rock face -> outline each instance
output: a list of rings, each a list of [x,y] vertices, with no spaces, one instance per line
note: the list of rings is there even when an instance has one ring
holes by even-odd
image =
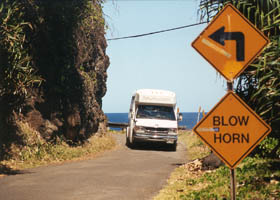
[[[88,1],[84,0],[76,1],[77,0],[46,1],[41,1],[32,2],[30,1],[19,1],[23,6],[20,10],[26,13],[23,16],[24,21],[30,22],[30,28],[26,30],[25,48],[32,59],[31,61],[34,71],[41,80],[41,84],[35,84],[29,87],[27,91],[27,95],[18,97],[9,94],[5,94],[0,97],[1,109],[0,119],[2,128],[8,130],[7,133],[1,133],[0,138],[1,141],[10,141],[21,140],[16,136],[17,129],[15,121],[19,120],[30,123],[28,124],[40,133],[42,137],[48,140],[63,136],[67,141],[76,142],[82,142],[92,135],[98,133],[103,134],[106,130],[106,117],[102,110],[102,98],[106,92],[107,69],[109,65],[109,59],[105,52],[107,45],[105,37],[104,24],[104,20],[102,14],[101,4],[99,0]]]
[[[106,129],[106,118],[102,110],[102,98],[106,92],[106,83],[107,75],[106,71],[109,65],[109,59],[105,52],[107,45],[104,36],[104,31],[94,32],[94,37],[98,39],[91,43],[92,52],[88,52],[90,56],[83,59],[86,59],[75,63],[75,67],[66,72],[62,70],[61,74],[59,70],[56,72],[43,74],[46,81],[42,84],[43,89],[41,95],[38,91],[33,98],[35,100],[27,102],[26,107],[33,108],[23,113],[24,119],[35,129],[40,132],[45,139],[50,139],[57,135],[63,134],[66,138],[66,139],[74,142],[86,140],[89,136],[98,132],[102,134]],[[79,60],[82,56],[83,51],[76,51],[75,60]]]

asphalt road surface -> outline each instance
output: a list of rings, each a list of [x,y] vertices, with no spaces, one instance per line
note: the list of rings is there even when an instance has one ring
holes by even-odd
[[[149,145],[141,145],[134,149],[127,148],[124,144],[125,135],[118,135],[117,138],[120,143],[120,147],[116,151],[108,152],[100,157],[90,160],[76,162],[72,162],[61,165],[41,167],[24,171],[20,174],[7,176],[0,178],[0,200],[144,200],[152,199],[166,183],[166,181],[174,168],[186,162],[186,153],[184,148],[180,143],[176,152],[167,151],[165,146],[159,144]]]

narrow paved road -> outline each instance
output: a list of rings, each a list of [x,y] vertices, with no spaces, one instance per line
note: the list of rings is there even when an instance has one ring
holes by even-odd
[[[175,167],[185,162],[185,151],[183,147],[179,145],[177,152],[166,151],[162,146],[158,145],[140,146],[136,149],[130,149],[124,146],[124,135],[119,135],[121,143],[120,148],[115,151],[106,153],[101,157],[91,160],[68,163],[62,165],[42,167],[24,171],[22,174],[7,176],[0,179],[0,200],[110,200],[135,200],[152,199],[165,184],[168,177]]]

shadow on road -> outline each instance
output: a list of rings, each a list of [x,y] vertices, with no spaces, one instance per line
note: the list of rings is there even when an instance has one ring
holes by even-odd
[[[20,170],[15,170],[11,168],[6,166],[7,165],[0,164],[0,175],[12,175],[25,174],[28,172]]]
[[[129,148],[133,150],[137,150],[154,151],[160,151],[171,152],[173,151],[172,146],[165,143],[159,142],[153,142],[137,143],[136,141],[136,143],[129,147]]]

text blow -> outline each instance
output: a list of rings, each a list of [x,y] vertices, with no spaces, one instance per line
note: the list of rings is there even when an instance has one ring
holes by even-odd
[[[233,126],[231,127],[240,126],[247,126],[249,121],[249,116],[235,116],[233,115],[228,117],[222,116],[213,116],[213,128],[227,126],[225,127]],[[239,133],[233,132],[235,133],[231,133],[225,132],[227,133],[216,133],[212,136],[214,136],[214,143],[248,143],[250,142],[249,133]],[[221,130],[223,129],[218,129]]]

